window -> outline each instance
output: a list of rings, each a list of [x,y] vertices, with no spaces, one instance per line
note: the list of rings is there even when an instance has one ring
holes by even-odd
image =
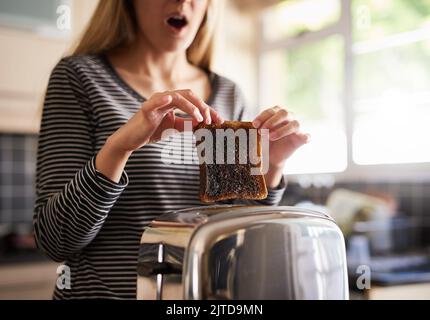
[[[414,163],[430,161],[430,128],[428,124],[430,117],[430,1],[420,0],[354,0],[353,5],[354,18],[353,29],[354,44],[352,49],[354,54],[354,97],[353,160],[358,164]]]
[[[272,106],[282,101],[296,116],[304,126],[303,130],[311,134],[312,144],[306,145],[288,162],[287,173],[303,173],[331,171],[343,171],[346,167],[347,161],[346,154],[346,140],[344,127],[341,96],[342,88],[342,73],[343,67],[341,59],[331,59],[342,55],[343,47],[342,39],[335,35],[320,41],[288,50],[281,49],[270,51],[262,57],[262,69],[266,71],[262,76],[262,88],[261,105]],[[328,141],[332,147],[328,153],[326,148]],[[317,157],[318,163],[313,162]]]
[[[370,165],[430,162],[430,127],[427,123],[430,119],[430,0],[297,0],[282,2],[264,11],[261,17],[261,35],[259,79],[259,103],[265,106],[281,103],[294,112],[303,123],[305,131],[312,135],[312,143],[298,151],[291,159],[285,169],[287,174],[308,173],[341,172]]]
[[[264,38],[269,41],[273,41],[292,36],[297,36],[304,33],[312,31],[316,31],[337,21],[340,16],[340,4],[338,0],[303,0],[299,1],[283,1],[278,5],[270,8],[265,11],[262,16],[263,22],[263,30]]]

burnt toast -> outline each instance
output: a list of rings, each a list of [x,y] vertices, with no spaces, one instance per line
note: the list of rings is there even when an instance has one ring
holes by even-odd
[[[248,152],[248,147],[252,146],[255,150],[259,160],[262,154],[261,136],[258,132],[256,135],[256,141],[250,141],[251,138],[250,129],[256,130],[253,126],[251,122],[227,121],[220,125],[213,124],[209,125],[200,123],[194,130],[195,134],[198,129],[207,129],[212,137],[213,149],[213,162],[207,163],[203,160],[202,155],[198,152],[200,163],[200,190],[199,195],[202,202],[211,203],[218,201],[237,199],[260,200],[266,198],[268,194],[265,179],[262,173],[262,165],[261,160],[256,164],[251,161]],[[217,163],[216,158],[216,152],[222,151],[227,154],[227,143],[216,141],[222,138],[216,135],[217,129],[231,129],[235,132],[240,129],[245,129],[247,137],[246,148],[239,146],[239,138],[234,139],[235,148],[234,163],[226,161],[222,163]],[[251,168],[255,168],[258,174],[251,174]],[[197,141],[196,145],[208,143],[202,139],[204,141]],[[240,157],[246,157],[241,160],[239,161]],[[204,145],[206,151],[208,146]],[[223,150],[218,149],[223,148]]]

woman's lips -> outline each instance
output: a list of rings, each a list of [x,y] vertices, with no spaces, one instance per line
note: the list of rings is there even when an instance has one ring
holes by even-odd
[[[188,20],[185,15],[179,14],[175,14],[170,16],[165,20],[166,25],[168,26],[170,30],[174,32],[174,34],[180,34],[188,25]]]

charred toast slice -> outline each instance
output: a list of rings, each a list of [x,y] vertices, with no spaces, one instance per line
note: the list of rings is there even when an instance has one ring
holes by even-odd
[[[207,133],[213,138],[206,141],[199,136],[201,135],[196,135],[196,142],[200,164],[200,199],[204,202],[213,202],[234,199],[238,199],[261,200],[267,197],[267,189],[262,169],[261,157],[262,153],[261,136],[253,126],[251,122],[226,121],[221,125],[211,125],[199,124],[194,130],[195,135],[199,129],[207,129]],[[221,129],[225,131],[231,128],[230,132],[238,133],[238,130],[243,129],[240,133],[246,132],[246,142],[244,143],[238,137],[234,137],[234,162],[228,161],[227,156],[229,150],[226,138],[217,134],[217,129]],[[249,148],[253,148],[259,160],[256,164],[251,159],[249,152]],[[209,163],[202,158],[209,149],[213,154],[212,161]],[[223,162],[217,161],[217,153],[224,152]],[[252,136],[250,130],[255,130]],[[212,141],[212,148],[208,145]],[[251,168],[255,168],[252,175]],[[199,151],[204,149],[204,153]],[[254,174],[256,169],[258,174]]]

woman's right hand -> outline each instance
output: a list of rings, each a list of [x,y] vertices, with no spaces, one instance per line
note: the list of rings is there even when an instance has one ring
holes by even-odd
[[[97,170],[110,179],[114,181],[118,182],[124,169],[126,163],[132,152],[149,143],[152,143],[160,140],[165,130],[170,129],[175,129],[181,132],[184,131],[184,127],[185,121],[193,121],[193,128],[197,123],[204,122],[208,124],[214,123],[221,124],[223,120],[214,109],[208,106],[202,99],[198,97],[190,90],[177,90],[154,94],[151,98],[144,102],[140,110],[124,125],[108,138],[104,146],[97,155],[96,162],[96,166]],[[176,116],[174,111],[178,109],[192,118],[190,119]]]
[[[209,124],[213,121],[217,123],[222,123],[221,117],[201,99],[194,94],[191,90],[177,90],[153,94],[150,99],[144,102],[140,110],[122,127],[109,138],[109,143],[116,145],[116,147],[124,151],[132,152],[140,148],[146,144],[155,142],[161,139],[163,131],[167,129],[175,129],[181,132],[184,130],[184,122],[192,120],[194,125],[203,121]],[[181,117],[175,117],[175,111],[177,109],[189,115],[192,119],[185,119]]]

